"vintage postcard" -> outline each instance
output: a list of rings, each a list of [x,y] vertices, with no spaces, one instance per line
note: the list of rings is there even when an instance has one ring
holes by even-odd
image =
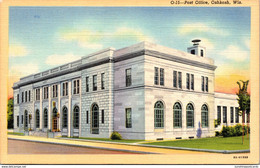
[[[229,164],[233,165],[252,164],[259,164],[259,2],[255,0],[164,0],[159,2],[154,0],[138,1],[69,1],[24,1],[2,0],[1,5],[1,128],[1,147],[0,164],[8,164],[119,164]]]

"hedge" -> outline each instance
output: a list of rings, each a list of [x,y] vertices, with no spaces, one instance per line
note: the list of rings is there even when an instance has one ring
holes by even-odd
[[[220,132],[216,131],[215,134],[215,136],[232,137],[235,136],[241,136],[242,134],[242,126],[241,124],[237,124],[234,126],[223,126],[221,131]],[[244,135],[248,134],[247,133],[247,129],[248,129],[248,133],[250,133],[250,127],[244,126]]]
[[[119,134],[121,133],[115,132],[113,132],[110,137],[110,139],[115,140],[121,140],[122,138],[123,137]]]

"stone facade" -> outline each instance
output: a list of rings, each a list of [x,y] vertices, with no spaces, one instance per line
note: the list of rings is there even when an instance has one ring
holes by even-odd
[[[111,48],[105,49],[81,58],[81,59],[46,71],[28,76],[23,78],[13,86],[14,92],[14,130],[20,132],[31,130],[37,132],[60,131],[62,136],[77,137],[109,138],[113,131],[117,131],[126,139],[167,139],[190,138],[214,136],[215,130],[219,130],[223,123],[222,118],[220,126],[214,128],[214,120],[218,118],[218,106],[227,107],[225,124],[233,126],[236,122],[229,120],[233,106],[233,116],[238,106],[236,96],[232,95],[214,92],[215,68],[214,61],[206,56],[206,51],[205,47],[195,45],[187,50],[195,50],[194,54],[184,52],[147,42],[142,42],[135,45],[117,50]],[[176,103],[180,108],[176,112]],[[17,100],[19,93],[19,102]]]

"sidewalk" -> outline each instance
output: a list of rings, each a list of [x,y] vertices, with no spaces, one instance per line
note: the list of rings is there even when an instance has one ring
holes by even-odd
[[[50,138],[31,136],[26,136],[8,135],[8,139],[22,140],[27,141],[56,144],[67,145],[69,145],[83,147],[95,148],[102,149],[124,151],[134,152],[146,154],[208,154],[215,154],[217,153],[212,153],[200,151],[179,150],[156,147],[145,146],[141,146],[141,144],[122,144],[110,143],[98,141],[99,142],[81,140],[57,138]]]

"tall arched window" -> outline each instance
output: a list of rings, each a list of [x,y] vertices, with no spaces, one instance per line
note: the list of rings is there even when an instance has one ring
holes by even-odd
[[[48,111],[45,107],[44,112],[43,118],[44,122],[44,128],[48,128]]]
[[[94,134],[98,134],[99,132],[99,108],[97,104],[96,103],[92,105],[92,124],[91,122],[92,129],[92,133]]]
[[[36,128],[39,128],[40,126],[40,113],[38,109],[37,109],[35,113],[35,124]]]
[[[164,128],[164,106],[162,102],[161,101],[157,101],[155,104],[154,109],[154,127],[157,128]]]
[[[24,127],[27,128],[28,126],[28,112],[29,111],[25,110],[24,115],[24,120],[25,118],[24,125],[25,123]]]
[[[173,117],[174,124],[174,128],[181,128],[182,126],[182,109],[181,104],[177,102],[177,103],[174,104],[173,110],[173,114],[174,118]]]
[[[75,106],[73,112],[73,125],[74,129],[79,129],[79,107],[77,106]]]
[[[186,116],[187,124],[187,128],[193,128],[194,126],[194,108],[192,104],[190,102],[187,106],[186,111]]]
[[[66,106],[64,106],[62,112],[63,112],[62,115],[62,126],[63,128],[67,128],[68,118],[68,111]]]
[[[208,109],[207,105],[204,104],[201,109],[201,123],[202,127],[208,127]]]

